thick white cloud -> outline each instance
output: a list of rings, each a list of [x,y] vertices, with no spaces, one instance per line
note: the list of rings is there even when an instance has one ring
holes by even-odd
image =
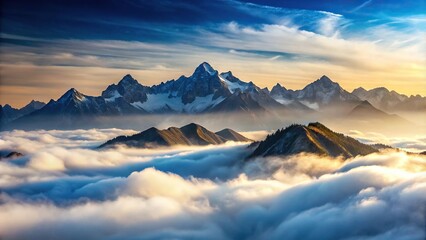
[[[0,238],[10,239],[218,239],[425,239],[426,177],[425,173],[426,157],[397,151],[389,151],[346,160],[303,154],[285,158],[272,157],[243,160],[249,151],[245,145],[231,144],[220,146],[192,147],[152,150],[131,149],[99,150],[87,148],[115,134],[120,134],[120,130],[91,130],[77,130],[58,133],[47,131],[42,133],[52,136],[45,141],[46,148],[26,147],[27,144],[40,142],[38,131],[23,133],[17,131],[0,133],[8,138],[3,146],[15,146],[26,150],[26,157],[0,162]],[[97,137],[74,140],[80,143],[72,144],[68,137],[91,135]]]

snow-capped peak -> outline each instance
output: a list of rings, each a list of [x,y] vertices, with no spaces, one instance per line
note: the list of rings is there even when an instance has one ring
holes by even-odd
[[[62,102],[66,101],[71,98],[78,101],[82,101],[85,97],[82,93],[78,92],[75,88],[71,88],[63,95],[58,99],[58,102]]]
[[[227,71],[229,72],[224,72],[220,74],[221,77],[227,80],[231,80],[231,77],[233,77],[233,75],[231,71]]]
[[[209,63],[205,62],[203,62],[196,68],[194,73],[193,76],[201,75],[199,74],[205,75],[205,73],[206,73],[211,76],[215,76],[213,75],[217,74],[217,71],[213,69]]]
[[[210,75],[214,75],[216,72],[217,71],[213,69],[209,63],[205,62],[203,62],[202,65],[204,67],[205,71],[207,71]]]

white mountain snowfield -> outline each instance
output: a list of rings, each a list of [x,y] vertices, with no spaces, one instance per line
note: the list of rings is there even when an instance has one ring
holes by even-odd
[[[166,93],[162,94],[147,94],[147,101],[143,102],[137,101],[130,104],[139,109],[144,110],[148,112],[160,112],[164,111],[171,110],[175,112],[186,113],[199,113],[203,111],[216,105],[224,100],[224,98],[220,97],[216,99],[213,99],[213,94],[208,95],[204,97],[196,97],[194,101],[190,103],[184,104],[179,97],[169,97],[169,94]]]

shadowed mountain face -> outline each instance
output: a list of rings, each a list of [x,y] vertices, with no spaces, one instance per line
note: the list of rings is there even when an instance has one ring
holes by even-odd
[[[349,114],[349,116],[358,117],[366,117],[381,118],[390,116],[390,115],[378,109],[371,105],[368,101],[365,100],[359,104],[355,107],[353,109]]]
[[[35,111],[45,106],[45,103],[38,101],[33,100],[25,106],[20,109],[16,109],[7,104],[3,106],[0,105],[0,124],[9,122]]]
[[[366,155],[378,151],[378,150],[368,145],[361,143],[354,139],[339,133],[336,133],[319,123],[311,123],[307,126],[299,125],[292,125],[283,130],[279,130],[273,134],[268,136],[265,140],[259,143],[259,144],[250,157],[261,156],[289,155],[301,153],[312,153],[320,155],[330,156],[334,157],[341,156],[345,158],[353,157],[359,155]]]
[[[124,145],[129,147],[152,148],[162,146],[185,145],[207,145],[211,144],[215,145],[224,143],[228,141],[251,141],[238,133],[230,129],[224,129],[216,133],[212,132],[197,124],[192,123],[179,128],[175,127],[171,127],[167,129],[161,130],[154,127],[148,129],[140,133],[130,136],[120,136],[108,141],[99,147],[101,148],[106,147],[112,147],[118,145]]]
[[[23,156],[25,155],[19,152],[13,151],[0,151],[0,160],[2,160],[9,159],[7,160],[18,158]]]

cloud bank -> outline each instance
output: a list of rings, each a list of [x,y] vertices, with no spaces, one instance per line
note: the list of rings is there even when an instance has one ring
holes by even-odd
[[[19,131],[1,133],[0,149],[15,147],[25,151],[26,155],[15,160],[0,160],[0,238],[11,239],[236,239],[425,239],[426,186],[426,157],[395,151],[388,151],[347,160],[303,154],[285,158],[272,157],[244,160],[249,150],[245,144],[228,143],[220,146],[167,148],[155,150],[129,149],[125,148],[101,151],[93,149],[95,145],[114,135],[124,134],[127,130],[113,129],[95,130],[97,129],[69,131],[35,131],[23,133]]]

